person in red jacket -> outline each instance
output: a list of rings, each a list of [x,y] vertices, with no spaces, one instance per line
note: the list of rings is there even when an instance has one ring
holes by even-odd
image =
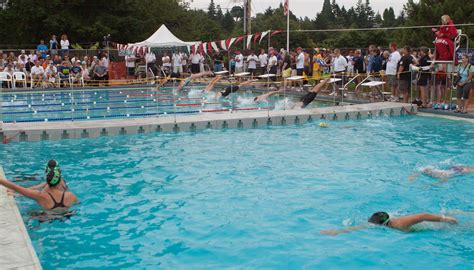
[[[455,56],[455,47],[454,40],[458,34],[457,29],[454,24],[454,23],[448,15],[444,15],[441,17],[442,25],[439,29],[433,28],[431,29],[435,34],[436,38],[434,42],[436,49],[436,60],[453,60]]]

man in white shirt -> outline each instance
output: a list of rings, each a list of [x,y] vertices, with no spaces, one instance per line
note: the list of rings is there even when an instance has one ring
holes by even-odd
[[[191,54],[191,72],[194,74],[200,73],[200,70],[201,54],[198,52]]]
[[[346,58],[342,56],[339,49],[335,49],[334,52],[335,55],[333,61],[333,72],[337,75],[335,76],[343,80],[338,84],[337,88],[338,87],[342,87],[344,84],[345,75],[346,69],[348,65]],[[330,95],[337,95],[337,93],[333,91]]]
[[[151,52],[146,53],[145,58],[146,63],[147,67],[147,69],[152,71],[155,76],[158,75],[158,68],[156,64],[156,57],[155,53]]]
[[[179,76],[183,73],[183,66],[182,64],[183,60],[180,52],[176,52],[178,53],[174,53],[172,57],[173,63],[173,73]]]
[[[167,76],[171,71],[171,60],[169,56],[168,56],[166,52],[164,52],[162,58],[162,66]]]
[[[25,50],[21,50],[21,54],[18,57],[18,62],[24,64],[26,64],[26,61],[28,57],[25,52]]]
[[[236,74],[241,73],[243,72],[244,62],[244,58],[240,50],[238,50],[234,53],[236,53],[235,60],[236,64],[235,68],[235,72]]]
[[[397,45],[394,41],[390,45],[390,49],[391,53],[386,63],[386,69],[385,74],[387,75],[388,79],[388,83],[391,88],[392,95],[391,100],[392,101],[398,101],[398,89],[397,68],[398,63],[401,59],[401,56],[397,49]]]
[[[55,64],[50,63],[47,68],[45,72],[46,76],[46,82],[47,82],[49,87],[56,87],[57,84],[56,84],[58,77],[57,68],[53,65]]]
[[[278,64],[278,60],[276,55],[276,51],[272,49],[272,50],[269,51],[270,56],[268,62],[268,66],[269,74],[273,74],[276,76],[271,77],[272,82],[273,81],[276,81],[277,68]]]
[[[257,56],[255,55],[254,51],[251,51],[251,53],[247,58],[248,68],[248,72],[251,73],[251,77],[253,78],[256,74],[257,63],[259,60]]]
[[[38,57],[34,50],[31,50],[29,55],[28,56],[33,63],[37,61],[38,59]]]
[[[297,76],[303,76],[304,68],[304,57],[305,57],[301,47],[299,47],[298,49],[297,47],[297,51],[296,66]]]
[[[35,88],[37,84],[41,84],[43,82],[44,78],[44,72],[45,74],[43,67],[41,66],[39,61],[36,61],[34,66],[31,68],[31,75],[33,79],[34,85]]]
[[[296,75],[299,76],[303,76],[304,72],[305,56],[301,47],[298,47],[296,53],[297,51],[296,62]],[[301,89],[303,81],[298,81],[298,83]]]
[[[260,72],[261,74],[265,74],[267,70],[266,70],[268,62],[268,55],[266,54],[264,49],[261,49],[260,54],[258,57],[259,61]]]

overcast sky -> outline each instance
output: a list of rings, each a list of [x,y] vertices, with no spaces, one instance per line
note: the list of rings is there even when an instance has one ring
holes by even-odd
[[[321,11],[324,0],[289,0],[291,11],[299,17],[304,17],[306,16],[312,19],[316,16],[316,13]],[[370,0],[370,3],[375,12],[380,11],[381,15],[384,9],[391,6],[395,10],[396,16],[400,13],[407,0],[393,0],[389,1],[385,0]],[[252,11],[253,15],[265,11],[269,6],[278,7],[282,0],[252,0]],[[242,5],[243,0],[214,0],[215,4],[220,6],[224,9],[233,7],[235,5]],[[185,0],[193,8],[207,9],[207,8],[211,0]],[[335,0],[340,6],[344,5],[347,9],[357,4],[357,0]]]

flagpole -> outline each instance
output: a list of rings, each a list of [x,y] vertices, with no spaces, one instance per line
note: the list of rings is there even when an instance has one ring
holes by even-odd
[[[287,6],[288,4],[287,13],[287,52],[291,51],[290,50],[290,45],[289,47],[290,42],[290,38],[289,25],[289,19],[290,11],[289,0],[287,0]]]

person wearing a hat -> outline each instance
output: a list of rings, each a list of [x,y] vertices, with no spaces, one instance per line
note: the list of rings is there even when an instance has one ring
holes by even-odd
[[[244,66],[244,58],[240,50],[236,50],[236,54],[234,59],[235,59],[236,64],[235,65],[235,72],[236,74],[241,73],[243,72]]]

